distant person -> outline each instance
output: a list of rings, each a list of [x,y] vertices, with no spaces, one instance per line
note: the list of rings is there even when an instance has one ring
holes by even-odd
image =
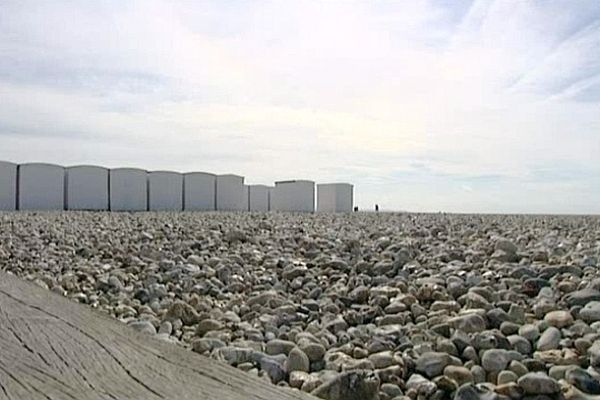
[[[354,212],[358,212],[359,209],[358,206],[355,206],[354,208]]]
[[[378,212],[379,210],[379,208],[378,204],[375,204],[375,211]]]

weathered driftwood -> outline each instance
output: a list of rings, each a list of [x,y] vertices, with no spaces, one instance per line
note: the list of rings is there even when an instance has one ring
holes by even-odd
[[[0,399],[201,399],[222,400],[253,399],[270,400],[315,399],[306,394],[268,384],[236,369],[178,347],[139,333],[107,316],[5,273],[0,273]]]

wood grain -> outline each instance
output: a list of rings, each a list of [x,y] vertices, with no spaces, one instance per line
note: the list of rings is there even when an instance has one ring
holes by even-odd
[[[190,399],[233,400],[251,399],[262,400],[308,400],[316,398],[304,393],[274,386],[238,370],[179,347],[137,332],[125,325],[95,310],[74,302],[0,271],[0,399]]]

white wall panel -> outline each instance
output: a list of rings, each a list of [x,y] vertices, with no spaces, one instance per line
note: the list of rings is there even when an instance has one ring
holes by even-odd
[[[317,212],[336,212],[336,194],[335,185],[331,184],[317,184]]]
[[[66,180],[66,205],[68,210],[109,210],[109,169],[97,166],[85,166],[76,166],[65,168]]]
[[[302,212],[314,212],[315,208],[315,186],[313,181],[303,180],[295,180],[291,181],[284,181],[276,182],[271,194],[271,209],[275,211]]]
[[[354,204],[353,201],[353,185],[349,184],[338,184],[336,188],[336,212],[352,212]]]
[[[112,211],[147,211],[147,173],[145,170],[133,168],[118,168],[110,170],[110,207]]]
[[[8,162],[0,161],[0,210],[7,211],[12,211],[16,209],[16,199],[17,177],[17,164]]]
[[[353,187],[351,184],[343,183],[334,183],[330,184],[317,184],[317,211],[322,212],[351,212],[353,208]]]
[[[217,175],[216,180],[216,209],[222,211],[241,211],[247,209],[246,206],[247,202],[244,198],[244,177],[230,174],[225,175]]]
[[[250,211],[250,196],[249,185],[244,185],[244,195],[243,193],[244,199],[244,210],[246,211]]]
[[[64,187],[65,177],[64,167],[56,165],[40,163],[19,164],[19,210],[64,210],[64,199],[65,191]]]
[[[148,173],[149,197],[149,209],[152,211],[164,210],[181,211],[183,208],[183,175],[177,172],[163,171],[154,171]]]
[[[187,211],[212,211],[216,210],[215,198],[216,196],[216,175],[202,172],[192,172],[184,174],[184,209]]]
[[[272,200],[273,196],[274,186],[269,186],[268,189],[268,210],[271,211],[273,210],[273,204]]]
[[[265,185],[249,185],[249,210],[256,212],[264,212],[269,211],[269,191],[270,187]]]

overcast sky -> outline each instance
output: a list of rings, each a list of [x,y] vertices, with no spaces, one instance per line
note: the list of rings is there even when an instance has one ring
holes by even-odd
[[[1,0],[0,5],[0,159],[18,162],[43,161],[69,165],[78,163],[243,174],[248,183],[270,183],[280,179],[308,178],[318,182],[347,181],[355,184],[355,200],[360,207],[419,211],[600,213],[600,1],[456,1],[232,1],[22,1]]]

